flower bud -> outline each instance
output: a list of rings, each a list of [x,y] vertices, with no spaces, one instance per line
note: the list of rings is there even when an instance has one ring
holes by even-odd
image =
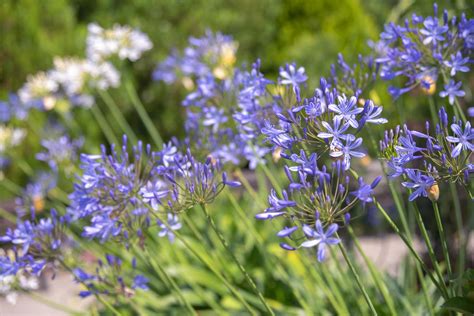
[[[438,184],[436,183],[435,183],[427,190],[428,196],[428,197],[431,201],[436,202],[439,198],[440,193]]]
[[[422,92],[427,95],[433,95],[436,91],[436,82],[432,77],[427,75],[428,76],[424,76],[421,81],[420,86]]]
[[[272,154],[273,161],[276,163],[277,162],[281,159],[282,148],[280,147],[276,147]]]

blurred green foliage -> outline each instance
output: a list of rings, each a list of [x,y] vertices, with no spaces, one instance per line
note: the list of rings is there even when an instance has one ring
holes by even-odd
[[[165,138],[182,134],[182,117],[179,105],[183,96],[183,91],[173,91],[151,81],[151,73],[156,63],[164,58],[172,48],[185,46],[189,36],[201,36],[207,28],[232,35],[239,43],[239,61],[250,63],[258,58],[262,58],[263,72],[275,75],[280,65],[287,61],[294,61],[304,66],[313,81],[328,73],[330,64],[335,62],[338,52],[342,52],[348,61],[355,60],[358,54],[368,53],[367,39],[376,39],[387,20],[397,20],[408,11],[416,11],[420,13],[430,13],[432,4],[428,1],[400,0],[379,1],[345,0],[338,1],[326,0],[311,1],[299,0],[233,0],[229,1],[213,0],[182,0],[170,1],[148,0],[123,1],[113,0],[56,0],[46,1],[24,0],[2,0],[0,4],[0,97],[5,98],[8,92],[19,89],[28,75],[51,67],[53,56],[77,55],[84,56],[85,40],[88,22],[97,22],[105,27],[118,23],[138,27],[150,36],[155,48],[137,63],[124,65],[121,70],[135,78],[140,95]],[[464,0],[439,2],[440,7],[463,9],[468,5]],[[129,119],[139,132],[142,127],[138,118],[131,115]],[[124,101],[120,105],[125,113],[131,113],[131,106]],[[117,99],[125,101],[120,91],[116,91]]]

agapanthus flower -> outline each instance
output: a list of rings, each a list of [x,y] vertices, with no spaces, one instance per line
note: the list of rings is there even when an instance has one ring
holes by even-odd
[[[53,170],[58,171],[58,166],[62,166],[65,168],[63,170],[70,172],[68,168],[70,164],[75,162],[78,158],[77,150],[82,147],[83,143],[83,139],[72,140],[68,136],[64,135],[63,136],[47,138],[41,140],[41,144],[44,150],[36,155],[36,159],[46,162]]]
[[[300,247],[310,248],[311,247],[317,247],[317,257],[319,262],[324,261],[326,256],[326,247],[331,245],[335,245],[340,243],[340,239],[332,236],[337,232],[338,228],[338,224],[330,224],[325,232],[323,226],[319,219],[317,219],[315,225],[316,230],[307,225],[303,225],[303,230],[306,236],[309,240],[306,241],[301,244]]]
[[[373,56],[366,56],[358,55],[358,59],[356,64],[350,65],[346,62],[342,54],[338,54],[337,64],[331,65],[331,76],[328,78],[329,82],[341,92],[346,94],[359,96],[366,91],[370,84],[375,81],[378,71],[379,65],[374,60]]]
[[[424,175],[418,171],[409,169],[407,169],[406,174],[410,181],[403,182],[402,185],[405,187],[413,190],[409,197],[409,200],[412,201],[421,196],[427,197],[429,189],[435,184],[435,180],[430,176]]]
[[[59,215],[53,208],[49,217],[38,220],[18,220],[17,226],[14,229],[8,228],[4,236],[0,236],[0,244],[9,245],[14,253],[13,259],[7,256],[0,256],[0,277],[13,276],[22,271],[27,271],[32,275],[40,275],[46,265],[54,266],[55,261],[63,256],[61,246],[66,238],[64,231],[67,226],[68,218]]]
[[[177,215],[176,214],[168,213],[167,218],[167,225],[166,225],[158,219],[158,224],[161,229],[161,230],[158,235],[160,237],[166,237],[168,238],[170,242],[174,242],[175,236],[174,232],[172,231],[178,230],[182,228],[182,225],[179,220]]]
[[[336,113],[335,118],[341,119],[348,124],[354,128],[358,128],[358,123],[355,119],[356,115],[364,111],[364,109],[356,106],[357,102],[357,98],[353,96],[349,100],[344,96],[338,96],[338,104],[330,104],[328,107],[331,111]]]
[[[421,190],[416,190],[417,194],[411,197],[425,196],[426,190],[431,186],[445,182],[456,182],[462,184],[469,183],[472,175],[469,168],[471,155],[474,149],[472,131],[470,122],[465,123],[464,131],[460,121],[453,119],[453,123],[449,126],[449,119],[445,109],[441,108],[439,112],[439,122],[432,131],[428,121],[426,125],[426,132],[411,130],[407,127],[386,131],[384,140],[380,142],[380,148],[383,155],[388,161],[389,173],[390,177],[407,177],[412,180],[404,186],[413,190],[416,183]],[[450,134],[450,128],[454,135]]]
[[[472,53],[472,46],[469,34],[472,34],[472,19],[467,19],[464,14],[460,17],[448,17],[448,13],[445,9],[441,19],[438,18],[438,8],[435,3],[433,16],[423,17],[414,14],[411,19],[407,19],[403,25],[398,25],[391,23],[385,26],[385,30],[380,34],[380,42],[375,44],[377,56],[376,60],[381,66],[380,75],[382,79],[390,81],[397,77],[407,78],[403,87],[390,86],[389,91],[393,97],[398,97],[402,94],[410,91],[416,87],[420,87],[425,94],[431,95],[435,93],[437,78],[443,78],[444,83],[447,87],[442,94],[451,98],[450,103],[453,104],[452,98],[465,96],[458,87],[454,85],[456,75],[460,72],[468,72],[470,68],[468,62]]]
[[[153,76],[169,84],[180,78],[193,84],[187,86],[191,91],[185,98],[182,103],[186,108],[186,120],[185,124],[186,136],[183,147],[191,147],[195,155],[201,158],[210,156],[220,159],[224,163],[230,163],[238,165],[247,165],[252,169],[256,168],[258,164],[266,162],[262,155],[270,152],[269,146],[259,136],[265,120],[276,110],[275,103],[267,88],[271,81],[265,78],[260,71],[260,61],[255,62],[250,70],[234,68],[233,53],[237,46],[231,37],[216,33],[207,32],[205,36],[200,38],[191,38],[182,56],[175,51],[161,64],[157,68]],[[249,148],[256,148],[253,152]]]
[[[291,85],[298,101],[300,98],[300,86],[307,81],[308,77],[306,76],[304,67],[297,67],[295,63],[287,64],[283,67],[285,68],[281,67],[279,73],[279,82],[283,85]]]
[[[452,106],[453,105],[456,97],[462,97],[466,96],[464,91],[460,89],[462,84],[462,82],[457,82],[457,84],[454,80],[450,80],[444,87],[444,90],[440,92],[440,96],[444,98],[448,96],[449,102]]]
[[[349,192],[349,186],[353,177],[352,173],[347,173],[343,162],[339,161],[333,162],[330,168],[324,166],[320,167],[313,153],[309,158],[306,153],[302,152],[297,156],[292,156],[290,161],[297,163],[285,168],[286,174],[290,182],[287,188],[279,196],[273,188],[268,199],[269,207],[262,213],[256,215],[257,219],[266,220],[280,218],[287,222],[284,229],[277,233],[279,237],[297,241],[302,237],[308,240],[294,246],[286,242],[281,243],[282,248],[293,251],[299,247],[309,247],[318,246],[318,260],[323,262],[325,255],[325,249],[327,245],[337,244],[340,240],[331,236],[337,229],[339,223],[346,223],[346,218],[350,215],[350,211],[359,201],[364,204],[372,202],[373,190],[380,180],[378,177],[371,185],[365,185],[360,177],[359,182],[359,190]],[[322,225],[330,227],[325,233]],[[315,225],[316,230],[312,229]]]
[[[132,264],[133,269],[125,269],[123,260],[115,255],[107,254],[105,257],[105,261],[99,259],[94,273],[87,272],[80,268],[75,268],[73,271],[76,282],[80,283],[87,288],[79,293],[79,295],[82,299],[94,295],[100,295],[112,297],[124,297],[129,298],[135,295],[135,290],[148,290],[149,279],[143,275],[136,272],[135,267],[136,264]]]
[[[88,24],[88,33],[86,41],[87,47],[87,55],[90,60],[97,61],[102,61],[115,55],[122,59],[128,59],[131,61],[135,61],[139,59],[143,53],[151,49],[153,45],[149,38],[145,33],[133,28],[116,24],[111,29],[105,29],[95,23]]]
[[[339,157],[343,157],[344,162],[346,170],[350,169],[350,165],[351,157],[356,157],[361,158],[365,156],[365,153],[355,150],[359,148],[362,143],[362,138],[359,138],[353,141],[351,138],[347,139],[343,145],[335,150],[331,151],[330,156],[335,158]]]
[[[70,196],[72,202],[69,211],[70,215],[90,221],[83,228],[83,236],[92,239],[97,239],[101,242],[112,240],[119,240],[128,244],[145,238],[145,232],[156,227],[160,228],[160,235],[173,239],[173,231],[181,228],[177,214],[185,211],[198,204],[207,204],[212,202],[225,186],[239,186],[237,182],[228,179],[227,175],[219,170],[221,164],[216,160],[209,158],[203,163],[196,160],[189,151],[182,155],[171,143],[164,146],[161,152],[152,152],[149,145],[144,148],[141,141],[129,151],[125,136],[120,151],[112,144],[109,154],[103,146],[101,155],[81,155],[83,173],[77,180],[74,191]],[[167,222],[163,217],[168,217]]]
[[[466,150],[466,151],[470,152],[474,151],[474,146],[473,142],[474,138],[474,131],[471,127],[470,122],[466,122],[465,127],[463,132],[461,125],[455,124],[451,124],[451,128],[455,136],[447,136],[446,138],[449,143],[457,144],[451,152],[451,156],[454,158],[459,156],[462,150]]]

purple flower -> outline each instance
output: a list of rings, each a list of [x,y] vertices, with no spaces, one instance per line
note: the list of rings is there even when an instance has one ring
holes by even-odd
[[[142,275],[136,275],[133,280],[132,289],[136,289],[138,288],[144,290],[148,290],[148,288],[147,284],[149,283],[149,279]]]
[[[447,67],[451,68],[450,74],[451,76],[455,76],[456,72],[467,72],[471,69],[465,64],[469,64],[469,57],[467,57],[463,58],[461,52],[458,51],[456,54],[452,54],[451,57],[450,61],[445,61],[444,63]]]
[[[428,190],[435,184],[435,180],[431,176],[425,175],[418,171],[411,169],[407,169],[406,174],[411,181],[412,182],[403,182],[402,185],[407,188],[415,190],[409,195],[409,201],[413,201],[420,196],[427,197],[428,195]]]
[[[451,155],[453,158],[458,157],[462,150],[468,150],[472,152],[474,150],[474,146],[471,141],[474,139],[474,133],[472,128],[470,122],[466,122],[464,132],[459,124],[453,124],[450,126],[456,137],[450,136],[445,137],[449,142],[454,143],[458,143],[451,152]]]
[[[462,84],[462,82],[455,83],[455,81],[450,79],[449,83],[444,86],[445,90],[440,92],[440,96],[444,98],[448,96],[449,98],[449,102],[452,106],[454,102],[456,97],[462,97],[466,96],[464,91],[460,89]]]
[[[428,18],[427,17],[423,23],[423,24],[425,28],[420,30],[420,33],[424,35],[425,37],[422,43],[426,45],[431,43],[434,45],[436,45],[438,41],[444,41],[444,36],[442,35],[448,31],[448,26],[444,25],[440,26],[437,18],[429,17]]]
[[[175,238],[175,233],[174,235],[173,231],[181,229],[182,227],[181,223],[180,223],[177,215],[175,214],[168,213],[167,218],[167,225],[160,221],[157,222],[161,230],[158,235],[160,237],[164,237],[166,236],[169,240],[170,242],[174,242]]]
[[[296,87],[303,83],[307,80],[307,76],[306,76],[304,67],[302,67],[296,68],[296,66],[293,62],[292,64],[286,64],[284,68],[280,67],[280,73],[279,71],[280,79],[280,83],[284,85],[291,85],[294,87]]]
[[[24,222],[18,222],[17,227],[13,230],[8,228],[5,236],[0,237],[0,242],[7,243],[5,242],[11,243],[15,245],[23,245],[23,254],[27,253],[30,246],[34,243],[36,235],[34,227],[28,220]]]
[[[335,245],[339,243],[341,239],[334,237],[330,237],[337,232],[338,228],[338,224],[331,224],[325,232],[324,231],[321,221],[318,219],[315,224],[315,230],[310,227],[311,226],[305,225],[303,226],[303,230],[306,236],[311,239],[304,242],[299,246],[307,248],[318,246],[317,255],[318,261],[321,262],[325,260],[326,252],[326,247],[329,245]]]
[[[102,243],[106,241],[111,237],[115,237],[121,232],[121,228],[117,220],[110,218],[108,214],[100,215],[94,216],[91,220],[91,226],[84,226],[82,236],[91,239],[96,238],[100,239]]]
[[[166,185],[164,181],[158,179],[154,182],[148,181],[146,186],[142,187],[139,192],[143,198],[143,202],[148,203],[154,210],[158,210],[158,207],[161,203],[161,199],[165,197],[169,194],[169,190]]]
[[[362,127],[365,123],[370,123],[378,125],[387,123],[388,121],[387,119],[379,117],[381,115],[383,108],[382,106],[377,107],[374,104],[371,100],[367,100],[364,105],[364,108],[362,114],[362,118],[360,122],[359,122]]]
[[[332,151],[331,150],[330,156],[333,157],[339,157],[343,156],[344,160],[344,166],[345,170],[349,170],[350,166],[350,164],[351,156],[361,158],[365,156],[365,153],[354,150],[357,149],[362,143],[362,138],[359,138],[354,141],[352,139],[348,138],[345,145],[344,145],[340,148],[336,148],[336,150]]]
[[[334,144],[338,144],[340,143],[340,139],[352,139],[356,138],[352,135],[349,134],[347,135],[342,134],[348,129],[350,125],[347,122],[341,125],[342,119],[341,117],[334,117],[333,120],[333,126],[332,126],[328,123],[324,121],[320,122],[325,128],[328,132],[322,132],[318,133],[318,137],[325,139],[332,138],[332,143]]]
[[[269,219],[280,216],[285,214],[286,212],[282,210],[288,207],[292,207],[296,206],[296,202],[288,200],[288,195],[286,191],[282,191],[283,199],[278,199],[276,192],[273,188],[270,194],[268,200],[270,207],[266,209],[264,213],[257,214],[255,218],[264,220]]]
[[[338,105],[334,104],[330,104],[328,107],[329,109],[337,114],[334,118],[343,119],[345,123],[347,123],[354,128],[358,128],[358,123],[355,116],[365,110],[356,106],[357,102],[357,98],[353,95],[349,100],[344,96],[338,96]]]
[[[281,238],[287,237],[294,233],[298,228],[298,226],[295,226],[291,227],[286,227],[282,230],[277,233],[277,236]]]
[[[373,201],[372,197],[374,188],[377,186],[380,181],[382,177],[378,176],[370,185],[364,182],[362,177],[361,176],[358,180],[359,184],[359,188],[355,191],[351,192],[351,194],[355,196],[364,203],[369,203]]]

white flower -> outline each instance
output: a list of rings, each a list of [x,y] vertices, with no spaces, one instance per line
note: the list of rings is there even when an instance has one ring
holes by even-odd
[[[117,87],[120,82],[120,74],[117,70],[111,63],[107,62],[96,62],[88,61],[86,65],[86,71],[89,77],[89,81],[88,83],[91,88],[102,90],[106,90],[110,87]]]
[[[60,84],[66,94],[70,96],[78,94],[82,92],[84,85],[86,73],[86,60],[82,60],[77,58],[70,58],[54,57],[54,68],[50,72],[50,77]]]
[[[0,126],[0,152],[3,152],[12,147],[19,145],[24,138],[26,134],[26,132],[22,129],[16,128],[12,128],[5,126]]]
[[[151,49],[153,45],[147,35],[140,31],[127,26],[115,25],[110,29],[105,29],[94,23],[93,23],[88,25],[88,35],[86,40],[87,48],[87,55],[89,59],[96,61],[104,60],[116,54],[121,60],[128,59],[132,61],[138,60],[144,52]]]
[[[42,99],[50,96],[56,92],[59,86],[57,82],[51,77],[49,73],[40,72],[35,75],[31,75],[27,77],[27,81],[23,86],[18,92],[19,97],[22,103],[26,104],[30,102],[35,100]]]

